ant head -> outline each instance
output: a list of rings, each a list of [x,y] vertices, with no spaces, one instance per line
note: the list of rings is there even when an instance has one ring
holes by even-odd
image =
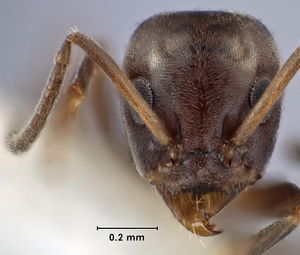
[[[216,233],[207,220],[220,210],[242,190],[260,177],[273,150],[280,117],[280,101],[276,105],[247,141],[232,157],[230,164],[224,161],[224,147],[256,103],[278,70],[279,66],[277,52],[270,34],[260,22],[250,17],[231,13],[219,12],[181,12],[158,15],[150,18],[140,25],[132,36],[124,62],[127,74],[145,100],[157,114],[174,140],[175,145],[168,147],[160,145],[136,112],[123,101],[123,110],[128,137],[134,160],[140,174],[154,184],[174,214],[185,227],[201,235],[211,235]]]

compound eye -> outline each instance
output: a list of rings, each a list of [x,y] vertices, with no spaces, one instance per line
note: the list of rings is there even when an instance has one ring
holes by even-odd
[[[259,100],[262,95],[265,91],[268,86],[269,86],[270,82],[270,80],[266,78],[262,78],[254,81],[251,87],[249,99],[249,101],[251,108],[253,108]],[[270,118],[271,114],[269,113],[264,119],[261,123],[262,124],[266,123],[269,118]]]
[[[154,96],[153,91],[150,84],[149,80],[146,79],[142,77],[139,77],[135,79],[134,78],[133,82],[135,86],[145,100],[151,108],[153,107],[154,103]],[[134,110],[130,108],[131,113],[132,117],[137,124],[144,124],[144,123],[139,116]]]

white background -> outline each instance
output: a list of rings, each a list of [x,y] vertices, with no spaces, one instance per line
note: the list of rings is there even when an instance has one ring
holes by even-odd
[[[249,14],[259,19],[269,28],[276,40],[283,61],[300,43],[300,2],[296,0],[286,1],[218,1],[166,1],[161,0],[143,1],[132,0],[120,1],[105,0],[69,1],[32,1],[0,0],[0,158],[0,254],[8,255],[27,254],[142,254],[213,254],[224,254],[241,233],[249,233],[259,229],[267,223],[261,219],[233,214],[230,207],[216,218],[218,225],[225,230],[225,234],[212,238],[196,238],[179,225],[159,197],[137,174],[133,166],[118,158],[117,149],[112,149],[101,134],[101,123],[96,113],[100,105],[95,95],[98,91],[92,87],[77,117],[69,126],[59,128],[52,125],[42,135],[31,151],[21,156],[16,157],[7,152],[4,147],[4,137],[10,130],[20,128],[30,115],[39,96],[52,64],[54,54],[70,28],[75,25],[83,32],[99,41],[120,65],[130,35],[141,21],[158,12],[174,10],[230,10]],[[290,181],[300,186],[299,165],[288,156],[291,146],[300,142],[300,101],[300,74],[297,75],[288,88],[284,98],[282,120],[277,145],[263,182],[269,179]],[[96,225],[135,225],[140,226],[159,225],[160,231],[123,231],[124,234],[145,234],[145,241],[140,243],[112,242],[108,241],[109,231],[95,232]],[[297,231],[266,254],[299,254],[299,245],[300,231]],[[68,82],[81,55],[77,49],[72,57],[73,63],[66,81]],[[109,126],[109,130],[116,130],[115,126]],[[115,100],[113,106],[118,107]]]

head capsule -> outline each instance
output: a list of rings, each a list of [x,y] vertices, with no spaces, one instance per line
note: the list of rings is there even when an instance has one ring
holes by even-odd
[[[137,28],[132,37],[125,57],[124,64],[126,73],[147,102],[158,115],[176,142],[171,148],[160,145],[135,112],[123,101],[122,106],[127,134],[134,161],[140,174],[154,184],[166,203],[180,222],[188,229],[199,235],[212,235],[217,233],[209,223],[209,219],[219,211],[246,187],[256,182],[262,175],[273,150],[280,118],[280,100],[239,152],[232,159],[231,164],[225,163],[222,149],[248,114],[278,70],[279,62],[273,38],[263,24],[251,17],[228,12],[197,12],[181,12],[160,14],[147,19]]]

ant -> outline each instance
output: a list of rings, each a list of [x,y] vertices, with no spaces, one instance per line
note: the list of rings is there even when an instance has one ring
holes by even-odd
[[[129,144],[136,167],[141,176],[154,185],[174,215],[185,228],[200,236],[211,236],[221,233],[208,221],[212,217],[250,185],[254,184],[263,176],[266,165],[274,149],[280,118],[282,92],[300,67],[300,47],[295,51],[280,69],[277,50],[271,34],[261,22],[252,17],[240,14],[217,11],[185,11],[159,14],[151,17],[143,22],[132,35],[124,60],[125,73],[120,69],[109,55],[94,41],[77,30],[73,30],[65,39],[55,58],[55,62],[39,102],[29,122],[20,132],[10,134],[7,139],[7,146],[11,152],[18,154],[28,150],[42,130],[50,113],[63,81],[66,69],[69,64],[72,44],[76,44],[84,50],[86,54],[67,93],[69,111],[76,111],[86,91],[95,68],[98,64],[112,81],[122,95],[122,111]],[[247,255],[262,254],[292,231],[300,224],[300,191],[297,186],[293,191],[293,201],[288,206],[288,215],[265,228],[253,236],[249,242]]]

